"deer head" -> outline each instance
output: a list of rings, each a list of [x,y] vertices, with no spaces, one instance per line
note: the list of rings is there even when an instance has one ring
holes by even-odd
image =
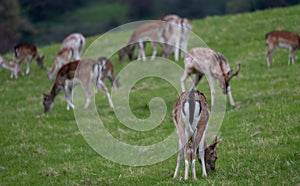
[[[205,157],[206,169],[209,173],[209,171],[214,171],[216,166],[216,162],[218,158],[216,150],[217,145],[221,141],[217,139],[217,136],[216,136],[213,143],[205,148]],[[198,155],[198,160],[200,163],[201,165],[201,161]],[[199,154],[198,152],[197,154]]]
[[[50,111],[53,106],[53,99],[52,99],[50,94],[45,94],[44,92],[43,97],[44,97],[43,100],[44,112],[47,113]]]
[[[43,55],[41,56],[37,56],[36,60],[38,65],[39,65],[40,68],[43,68],[44,64],[44,62],[43,61],[45,56]]]

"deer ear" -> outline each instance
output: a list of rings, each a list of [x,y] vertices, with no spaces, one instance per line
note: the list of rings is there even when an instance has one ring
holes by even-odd
[[[211,148],[215,150],[218,144],[221,140],[216,137],[218,136],[216,136],[213,143],[209,146]]]

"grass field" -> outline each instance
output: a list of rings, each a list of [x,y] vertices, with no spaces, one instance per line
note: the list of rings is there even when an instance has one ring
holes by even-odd
[[[181,168],[179,178],[171,179],[176,163],[177,154],[162,162],[153,165],[135,167],[118,164],[104,158],[94,151],[84,139],[77,126],[73,111],[66,111],[66,106],[61,93],[56,100],[52,111],[48,114],[43,114],[42,93],[49,91],[52,85],[47,78],[46,69],[40,70],[33,62],[31,74],[17,79],[9,79],[10,73],[2,69],[0,73],[0,101],[1,105],[0,118],[0,185],[201,185],[300,185],[300,127],[299,123],[300,99],[300,53],[296,52],[296,65],[287,66],[288,50],[279,50],[274,53],[272,67],[267,69],[266,62],[266,55],[265,34],[269,31],[275,29],[283,29],[299,33],[300,27],[299,13],[300,5],[288,8],[276,9],[243,14],[211,17],[200,20],[192,20],[193,32],[201,37],[208,46],[224,54],[230,62],[231,67],[235,68],[239,62],[242,66],[238,79],[234,78],[231,83],[234,99],[242,105],[238,108],[231,107],[228,101],[224,120],[220,132],[222,141],[218,147],[218,153],[217,170],[205,179],[201,178],[201,167],[197,167],[198,180],[183,181],[183,164]],[[173,87],[163,80],[156,78],[146,78],[136,83],[137,90],[130,94],[130,105],[133,113],[139,118],[147,118],[150,114],[148,107],[150,98],[160,97],[164,100],[168,110],[166,116],[160,125],[151,131],[143,132],[137,132],[128,128],[119,122],[104,95],[100,93],[96,94],[97,109],[107,130],[116,138],[127,143],[135,145],[149,145],[160,141],[174,131],[174,127],[171,116],[172,108],[178,96]],[[51,45],[40,49],[46,56],[46,67],[51,66],[59,45]],[[116,55],[111,58],[118,73],[128,62],[119,63]],[[209,96],[209,91],[204,81],[197,87]],[[88,44],[92,43],[98,36],[88,38]],[[12,54],[8,54],[4,58],[12,60]],[[183,67],[183,61],[178,62]],[[179,81],[182,74],[178,74]]]

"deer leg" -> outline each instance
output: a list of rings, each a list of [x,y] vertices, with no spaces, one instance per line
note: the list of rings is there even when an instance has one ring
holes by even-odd
[[[227,90],[230,102],[231,105],[234,106],[235,106],[235,103],[232,95],[231,88],[232,87],[228,86]]]
[[[288,65],[290,65],[290,60],[292,60],[292,64],[294,64],[294,51],[291,47],[290,49],[289,58]]]
[[[185,144],[184,150],[185,162],[185,170],[184,179],[187,180],[188,178],[189,163],[190,157],[189,149],[188,144]]]
[[[27,63],[26,72],[25,71],[26,75],[30,73],[30,64],[32,60],[32,57],[28,57],[27,59]]]
[[[111,98],[107,88],[102,80],[100,80],[99,82],[98,80],[97,86],[106,96],[108,100],[109,104],[111,108],[114,108],[114,106]]]
[[[189,72],[188,74],[185,70],[184,73],[181,78],[181,84],[182,92],[186,91],[185,90],[185,82],[188,76],[189,76]]]
[[[141,41],[139,41],[139,54],[143,61],[146,61],[145,51],[143,42]]]
[[[214,82],[214,78],[212,76],[208,76],[208,80],[211,91],[211,103],[212,107],[214,104],[215,90]]]
[[[182,160],[182,156],[184,151],[184,147],[183,149],[182,144],[180,140],[179,141],[179,149],[177,159],[177,163],[174,174],[173,178],[177,177],[180,167],[181,162]]]
[[[152,55],[151,60],[154,60],[156,56],[157,52],[157,48],[156,43],[152,42],[151,41],[152,48],[153,46],[153,51]]]
[[[71,86],[67,83],[64,88],[64,95],[65,101],[66,101],[68,105],[67,106],[67,110],[69,110],[70,106],[73,110],[75,107],[71,100],[69,96],[67,95],[71,94],[69,92],[71,88],[72,90],[72,86]]]
[[[202,168],[202,177],[206,177],[207,176],[206,167],[204,156],[205,152],[205,129],[202,136],[202,137],[200,141],[199,148],[199,153],[198,157],[199,156],[202,163],[201,162]]]
[[[204,75],[200,73],[196,73],[193,81],[191,85],[191,89],[192,88],[196,87],[200,80],[201,80],[203,76]]]

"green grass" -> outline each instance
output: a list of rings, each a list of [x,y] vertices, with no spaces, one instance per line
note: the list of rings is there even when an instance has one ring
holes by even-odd
[[[97,154],[87,143],[83,138],[77,126],[73,112],[66,110],[66,104],[62,99],[62,93],[56,100],[52,111],[47,115],[43,113],[42,98],[42,93],[50,90],[51,84],[48,80],[45,69],[40,70],[34,62],[32,66],[32,70],[30,75],[14,80],[9,79],[10,72],[1,69],[0,78],[0,100],[1,104],[0,121],[0,168],[0,185],[200,185],[296,185],[300,183],[300,127],[299,123],[300,87],[300,53],[296,52],[296,65],[287,66],[288,50],[279,50],[274,53],[272,67],[267,69],[266,58],[265,34],[269,31],[275,29],[283,29],[297,32],[300,28],[299,14],[300,5],[288,8],[267,10],[258,12],[218,17],[209,17],[202,20],[192,20],[193,31],[198,35],[212,48],[221,52],[228,58],[232,68],[241,63],[241,70],[238,79],[233,79],[231,83],[234,99],[241,104],[240,108],[231,107],[228,102],[224,120],[220,132],[222,140],[218,148],[217,171],[208,175],[206,179],[201,178],[201,167],[197,166],[198,181],[183,181],[183,166],[180,171],[180,178],[171,179],[176,163],[176,155],[160,163],[150,166],[134,167],[117,164],[106,159]],[[103,94],[98,93],[96,98],[98,111],[108,131],[118,139],[131,144],[152,144],[160,141],[174,130],[171,115],[171,110],[177,98],[175,90],[166,82],[157,78],[147,78],[138,82],[136,86],[142,89],[130,94],[130,105],[133,113],[139,118],[147,118],[150,114],[148,107],[150,98],[158,96],[163,98],[168,108],[167,115],[162,124],[153,130],[145,132],[137,132],[129,129],[118,121]],[[46,56],[46,64],[48,68],[52,64],[59,45],[51,45],[40,49]],[[118,73],[128,62],[119,63],[115,55],[111,58]],[[209,95],[204,81],[197,88]],[[88,38],[88,46],[98,36]],[[4,57],[8,59],[12,59],[11,54]],[[180,60],[179,65],[184,65]]]

